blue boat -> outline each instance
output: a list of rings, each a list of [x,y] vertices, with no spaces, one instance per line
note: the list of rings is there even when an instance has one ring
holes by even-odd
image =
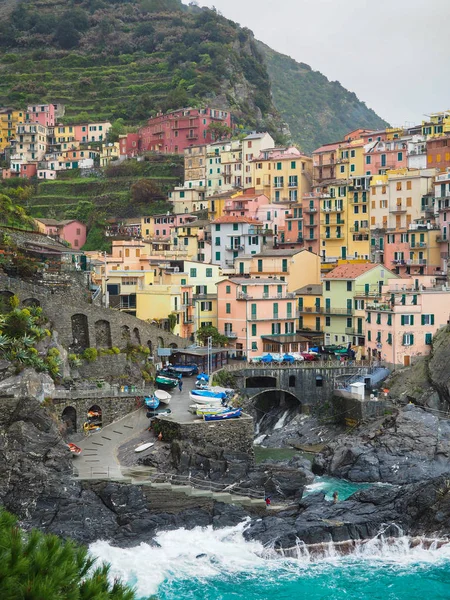
[[[207,374],[202,372],[197,377],[197,381],[203,381],[208,382],[209,380],[209,376]]]
[[[199,397],[206,398],[224,399],[228,397],[227,396],[226,392],[214,392],[211,390],[192,390],[190,393],[191,398]]]
[[[217,414],[204,414],[203,417],[205,421],[218,421],[236,418],[240,417],[242,413],[242,411],[239,407],[238,409],[228,411],[223,413]]]
[[[156,396],[152,395],[153,396],[149,396],[145,397],[145,405],[149,408],[153,410],[157,409],[160,403],[160,401]]]

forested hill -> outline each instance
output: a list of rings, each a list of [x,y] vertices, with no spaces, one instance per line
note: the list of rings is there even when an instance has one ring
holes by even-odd
[[[28,1],[0,0],[0,105],[22,106],[32,102],[59,101],[67,105],[66,119],[75,120],[89,112],[90,119],[110,119],[123,118],[130,124],[140,123],[154,111],[172,109],[207,101],[219,108],[231,108],[245,125],[251,127],[267,127],[273,131],[281,126],[271,100],[269,75],[251,32],[211,10],[185,6],[178,0],[38,0]]]
[[[385,123],[351,93],[309,68],[273,51],[255,41],[252,32],[209,9],[183,5],[179,0],[0,0],[0,106],[22,107],[36,102],[59,102],[66,105],[65,122],[123,118],[127,124],[138,125],[156,111],[209,103],[219,108],[230,108],[244,127],[268,129],[280,142],[283,119],[290,125],[293,140],[308,152],[324,142],[339,138],[347,131],[360,126],[380,127]]]
[[[311,152],[325,143],[342,139],[344,134],[356,128],[382,129],[388,123],[382,119],[353,93],[347,90],[337,81],[331,82],[321,73],[313,70],[309,65],[297,62],[288,56],[276,52],[259,41],[258,47],[264,55],[271,83],[274,103],[280,113],[289,126],[293,138],[305,152]]]

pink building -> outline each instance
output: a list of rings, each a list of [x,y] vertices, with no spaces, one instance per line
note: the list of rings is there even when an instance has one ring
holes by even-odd
[[[362,137],[364,141],[364,173],[369,176],[385,173],[388,170],[408,168],[408,147],[407,142],[401,139],[390,136],[391,140],[387,138],[387,133],[384,129],[383,131],[363,133]]]
[[[54,127],[55,123],[55,106],[52,104],[41,104],[39,105],[31,105],[27,107],[28,116],[29,120],[35,122],[39,123],[44,126],[49,127]]]
[[[37,164],[35,163],[22,163],[20,166],[20,175],[18,175],[22,178],[28,178],[28,179],[37,175]]]
[[[450,315],[450,288],[441,285],[435,286],[433,278],[422,278],[419,283],[415,278],[389,280],[388,285],[383,286],[381,300],[366,306],[366,353],[376,359],[382,360],[390,364],[409,366],[416,358],[429,355],[433,337],[440,327],[446,326]]]
[[[248,218],[257,219],[258,217],[258,213],[262,207],[270,204],[269,199],[266,195],[256,193],[254,188],[250,188],[244,192],[237,195],[235,194],[227,199],[226,199],[225,204],[223,209],[224,215],[236,217],[239,216],[244,216]]]
[[[249,359],[260,355],[265,352],[289,352],[298,350],[298,342],[296,342],[296,300],[287,291],[287,283],[277,278],[236,278],[228,280],[223,280],[217,284],[218,304],[218,330],[228,338],[235,351],[235,357],[240,358],[245,357]]]
[[[76,220],[68,220],[58,221],[54,219],[34,219],[40,232],[52,236],[56,236],[69,243],[72,248],[80,250],[86,241],[86,225]]]
[[[139,133],[127,133],[129,134],[119,136],[120,155],[125,156],[129,158],[136,156],[139,152]]]
[[[147,125],[141,128],[139,132],[141,151],[153,151],[162,153],[183,154],[186,148],[200,144],[211,143],[215,141],[208,130],[210,123],[220,123],[231,127],[231,114],[224,110],[209,108],[198,109],[190,108],[184,108],[150,118]]]

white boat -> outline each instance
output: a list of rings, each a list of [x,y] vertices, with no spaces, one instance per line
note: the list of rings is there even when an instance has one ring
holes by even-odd
[[[162,390],[155,390],[154,395],[160,402],[161,403],[168,405],[169,404],[171,399],[171,395],[166,391]]]
[[[135,448],[134,452],[135,451],[137,453],[142,452],[154,446],[154,443],[145,443]]]
[[[190,391],[189,395],[190,399],[196,403],[196,404],[207,405],[220,406],[222,402],[222,398],[215,398],[211,396],[203,396],[193,395]]]

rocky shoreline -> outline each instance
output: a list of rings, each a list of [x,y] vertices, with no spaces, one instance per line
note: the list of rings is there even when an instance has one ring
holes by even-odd
[[[241,457],[231,455],[222,458],[236,469],[224,473],[223,482],[239,479],[241,486],[264,489],[273,496],[273,508],[260,514],[248,508],[219,502],[209,499],[167,496],[159,499],[142,486],[110,481],[86,482],[72,478],[72,459],[51,413],[34,398],[5,396],[1,399],[0,430],[0,503],[8,510],[18,515],[24,528],[34,527],[85,543],[106,539],[123,548],[150,541],[157,531],[200,526],[227,527],[248,519],[245,537],[282,549],[293,548],[300,539],[306,544],[342,543],[370,539],[382,533],[388,537],[397,537],[401,534],[416,536],[444,536],[450,529],[450,424],[411,404],[351,436],[344,436],[331,443],[316,458],[312,466],[314,473],[325,473],[355,481],[384,481],[395,485],[371,487],[353,494],[349,499],[334,504],[326,500],[322,492],[303,497],[304,487],[314,479],[309,463],[298,456],[286,462],[268,461],[251,468]],[[172,450],[169,444],[162,447],[165,460],[169,460]],[[206,472],[200,467],[196,474],[206,476]],[[188,448],[177,449],[183,454]]]

